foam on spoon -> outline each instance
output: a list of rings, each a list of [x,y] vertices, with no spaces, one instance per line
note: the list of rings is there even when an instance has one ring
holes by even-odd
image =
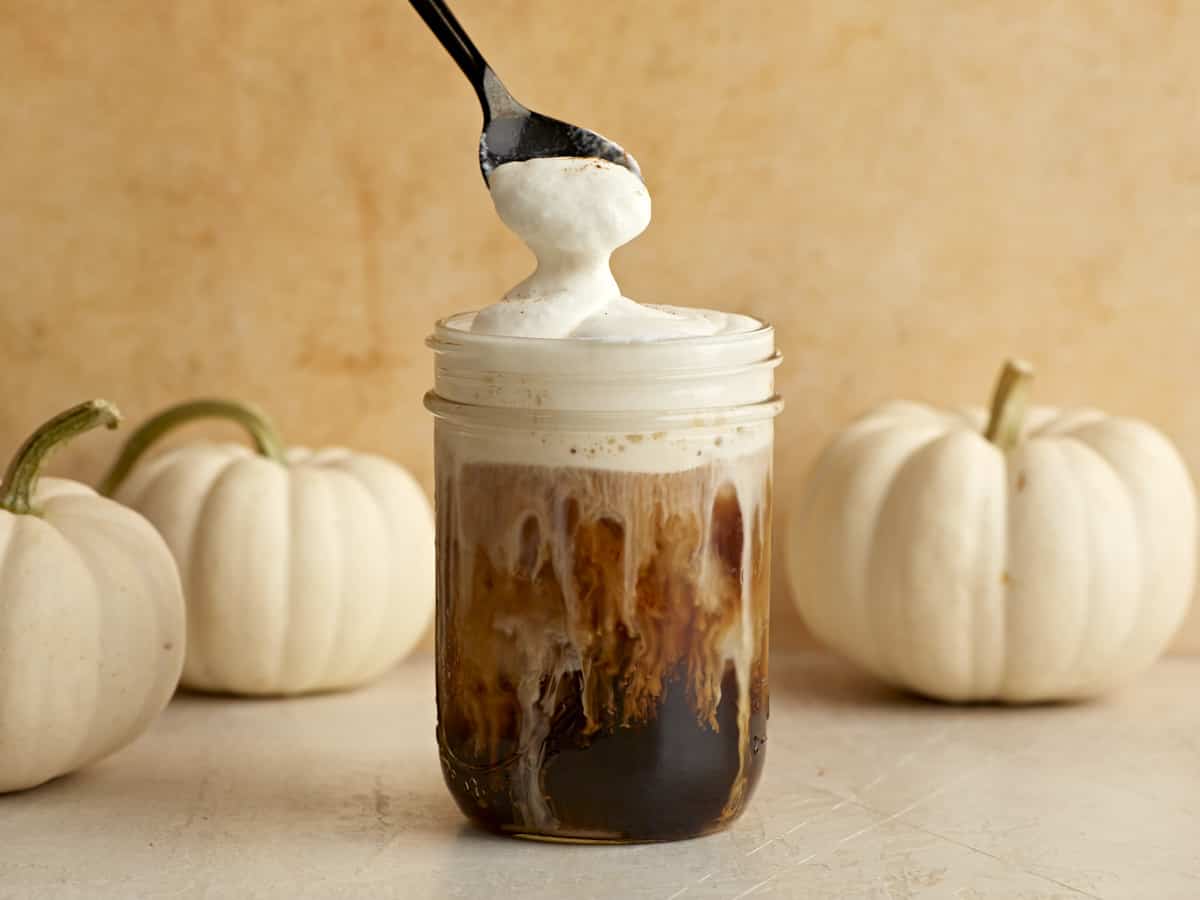
[[[537,258],[537,269],[496,303],[476,313],[470,324],[471,332],[510,337],[595,339],[614,341],[649,341],[752,331],[761,324],[751,317],[710,310],[639,304],[623,295],[608,265],[613,252],[642,233],[651,221],[651,199],[643,182],[625,167],[595,158],[553,157],[502,164],[490,173],[489,186],[496,210],[504,223],[525,242]]]

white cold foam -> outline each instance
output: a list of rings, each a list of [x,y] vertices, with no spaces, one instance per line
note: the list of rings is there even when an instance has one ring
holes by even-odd
[[[446,354],[446,364],[437,366],[435,394],[449,402],[487,409],[513,409],[513,416],[501,416],[502,427],[472,429],[454,439],[458,461],[583,467],[637,472],[676,472],[712,464],[730,465],[769,446],[772,431],[769,413],[750,423],[729,411],[772,400],[774,357],[773,331],[754,318],[711,310],[643,305],[623,296],[608,266],[612,251],[639,235],[650,222],[650,196],[641,180],[624,167],[598,159],[550,158],[503,164],[490,173],[489,186],[499,217],[535,252],[538,269],[500,301],[476,313],[463,313],[440,324],[432,346]],[[556,412],[556,426],[518,426],[518,418],[529,411]],[[660,414],[686,413],[684,420],[669,428],[653,419]],[[610,425],[599,425],[590,413],[620,414]]]
[[[753,331],[760,323],[749,317],[715,311],[640,304],[623,296],[609,266],[611,253],[643,232],[651,220],[651,200],[644,183],[625,167],[599,159],[556,157],[507,163],[492,170],[488,183],[497,212],[506,225],[524,241],[537,258],[537,269],[499,302],[479,311],[470,326],[475,333],[520,337],[597,339],[615,341],[644,341]]]
[[[451,418],[465,411],[468,427],[457,431],[453,441],[459,461],[577,467],[648,473],[683,471],[715,462],[728,462],[768,447],[771,440],[771,418],[778,409],[773,376],[778,361],[771,328],[760,323],[751,332],[652,342],[624,342],[565,339],[552,340],[480,335],[468,328],[474,313],[463,313],[439,324],[430,345],[439,353],[431,408]]]

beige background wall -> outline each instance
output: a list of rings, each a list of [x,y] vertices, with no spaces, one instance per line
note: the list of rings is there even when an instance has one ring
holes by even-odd
[[[781,512],[796,495],[803,471],[830,432],[872,403],[898,395],[954,403],[983,401],[1002,355],[1019,352],[1039,364],[1042,400],[1091,403],[1146,417],[1166,430],[1200,471],[1200,313],[1196,291],[1200,272],[1200,4],[1173,2],[801,2],[457,0],[454,5],[514,91],[537,108],[595,127],[635,150],[655,197],[655,225],[616,261],[626,291],[641,299],[754,311],[775,320],[786,357],[779,448]],[[528,270],[530,259],[494,217],[473,158],[480,119],[472,92],[405,2],[398,0],[116,0],[112,2],[0,0],[0,441],[6,448],[46,414],[84,397],[109,396],[135,421],[164,403],[201,393],[238,395],[267,405],[294,442],[339,442],[396,455],[430,483],[430,423],[419,405],[431,365],[421,341],[434,317],[492,300]],[[57,470],[95,477],[119,438],[101,434],[63,453]],[[779,603],[779,637],[798,634],[796,618]],[[1193,615],[1184,644],[1200,649],[1200,616]]]

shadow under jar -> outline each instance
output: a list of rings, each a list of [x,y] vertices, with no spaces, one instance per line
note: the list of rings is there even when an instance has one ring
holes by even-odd
[[[643,342],[510,338],[471,334],[466,314],[440,322],[428,345],[436,352],[435,385],[425,402],[436,418],[437,598],[437,736],[445,781],[465,815],[489,829],[532,837],[617,842],[681,839],[723,828],[746,808],[765,757],[773,419],[782,406],[772,387],[778,358],[770,325],[737,334]]]

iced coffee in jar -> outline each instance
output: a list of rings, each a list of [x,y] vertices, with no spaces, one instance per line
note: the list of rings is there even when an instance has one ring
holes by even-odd
[[[501,165],[488,179],[498,212],[538,256],[538,270],[497,304],[439,322],[429,344],[435,352],[435,383],[425,402],[435,416],[438,567],[437,662],[438,743],[445,780],[463,812],[489,829],[529,836],[604,841],[683,839],[724,827],[745,808],[764,764],[768,707],[767,672],[773,418],[782,407],[772,385],[777,356],[771,327],[748,316],[636,303],[622,296],[607,267],[610,252],[645,229],[650,199],[640,179],[626,168],[597,160],[551,158]]]

